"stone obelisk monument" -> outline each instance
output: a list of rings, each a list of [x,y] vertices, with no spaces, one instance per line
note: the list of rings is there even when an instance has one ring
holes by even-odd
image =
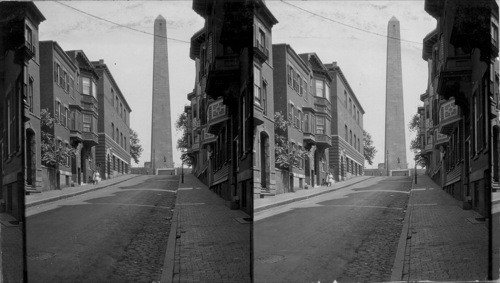
[[[154,23],[154,40],[153,77],[152,121],[151,144],[151,165],[155,173],[158,174],[158,169],[167,168],[174,168],[172,150],[172,141],[171,118],[169,84],[168,59],[167,37],[166,30],[166,20],[159,14]]]
[[[407,169],[405,133],[404,110],[402,78],[401,46],[400,39],[400,22],[393,16],[388,23],[387,56],[386,81],[386,106],[385,129],[385,166],[388,173],[392,170]]]

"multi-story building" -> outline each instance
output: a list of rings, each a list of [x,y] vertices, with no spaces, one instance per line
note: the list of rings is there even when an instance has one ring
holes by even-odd
[[[19,3],[15,2],[2,2],[0,6],[0,18],[8,20],[0,22],[0,50],[2,55],[0,59],[0,170],[2,178],[0,184],[0,212],[6,212],[19,221],[23,221],[25,186],[30,189],[37,188],[40,184],[40,125],[37,107],[40,102],[39,91],[39,76],[38,65],[40,58],[38,47],[38,25],[46,19],[32,2]],[[15,281],[22,280],[22,274],[20,274]]]
[[[97,128],[98,114],[97,91],[97,83],[99,78],[93,66],[83,51],[79,50],[67,51],[66,53],[78,68],[76,78],[70,77],[71,84],[75,78],[75,98],[78,103],[70,105],[70,136],[72,146],[76,149],[76,153],[73,158],[72,169],[73,181],[79,184],[86,183],[95,178],[94,173],[98,171],[95,161],[95,147],[98,143]]]
[[[263,1],[255,1],[253,25],[253,50],[249,53],[253,53],[253,91],[254,97],[251,103],[253,110],[249,115],[253,115],[253,128],[242,129],[243,131],[250,131],[254,133],[253,140],[253,172],[248,172],[253,175],[253,197],[259,197],[263,194],[267,194],[274,195],[277,187],[275,164],[274,109],[273,63],[272,32],[272,27],[278,22],[266,6]]]
[[[75,179],[72,172],[72,164],[76,160],[66,153],[62,148],[70,149],[77,144],[72,134],[71,109],[78,108],[80,104],[80,97],[78,89],[78,85],[75,80],[78,76],[79,70],[73,61],[63,50],[56,41],[42,41],[40,44],[40,55],[41,101],[40,105],[41,109],[46,109],[55,120],[53,127],[45,130],[53,137],[53,141],[56,146],[56,154],[60,156],[58,164],[57,163],[53,169],[50,165],[44,166],[44,174],[46,177],[42,190],[58,189],[63,187],[70,186]],[[48,181],[53,179],[52,174],[54,168],[55,169],[55,182]]]
[[[314,102],[315,122],[315,138],[316,144],[311,148],[313,159],[311,171],[311,183],[313,186],[318,185],[322,185],[326,183],[328,173],[333,172],[329,165],[329,153],[328,149],[332,146],[331,131],[332,110],[331,95],[331,90],[333,79],[328,70],[315,53],[298,54],[312,71],[313,79],[312,77],[311,85]]]
[[[289,141],[290,150],[294,150],[295,152],[308,151],[309,155],[306,157],[299,157],[297,163],[290,168],[283,168],[277,169],[277,179],[276,194],[290,192],[305,188],[305,186],[313,186],[314,178],[311,179],[311,175],[313,155],[310,150],[316,145],[315,117],[314,102],[315,100],[311,92],[312,71],[309,67],[297,54],[289,44],[274,44],[273,49],[274,89],[274,111],[280,113],[288,123],[286,131],[278,134],[284,137]]]
[[[129,173],[131,160],[130,149],[130,117],[131,109],[107,66],[102,59],[98,61],[91,62],[95,69],[99,78],[96,89],[97,95],[92,98],[97,98],[99,115],[98,125],[92,124],[98,128],[98,144],[96,147],[96,167],[103,179],[108,179],[120,175]]]
[[[205,19],[205,26],[191,38],[191,58],[197,59],[197,87],[187,98],[197,103],[192,108],[193,143],[190,152],[197,157],[194,173],[233,207],[239,207],[248,213],[252,212],[253,176],[253,117],[254,102],[253,87],[252,41],[254,9],[258,9],[258,5],[255,1],[243,0],[234,1],[194,0],[192,9]],[[203,144],[204,150],[198,148]]]
[[[494,130],[492,119],[498,117],[498,65],[495,61],[498,54],[498,6],[495,1],[449,1],[425,0],[425,10],[437,20],[437,29],[424,38],[423,56],[429,63],[429,86],[427,91],[421,98],[429,108],[424,108],[424,135],[423,153],[429,163],[428,172],[434,180],[440,180],[443,188],[461,202],[465,208],[471,207],[483,215],[489,215],[492,182],[498,174],[495,170],[492,154],[497,142],[493,136]]]
[[[331,100],[332,106],[331,110],[332,120],[331,126],[332,142],[332,146],[329,150],[330,169],[333,170],[333,174],[336,181],[340,181],[348,179],[354,176],[358,176],[363,174],[364,160],[363,135],[363,119],[364,111],[355,94],[349,84],[342,71],[336,62],[325,65],[333,79],[331,87]]]

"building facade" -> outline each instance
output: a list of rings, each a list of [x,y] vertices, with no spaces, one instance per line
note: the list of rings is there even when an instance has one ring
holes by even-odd
[[[45,164],[44,169],[44,174],[45,178],[42,190],[58,189],[69,186],[75,181],[72,172],[72,163],[75,159],[65,153],[77,144],[72,136],[71,113],[71,109],[80,105],[80,98],[75,78],[78,78],[79,69],[73,61],[63,50],[56,41],[42,41],[40,44],[40,53],[41,101],[40,106],[42,110],[47,110],[55,121],[53,127],[42,129],[50,135],[52,140],[46,142],[55,144],[55,153],[59,161],[55,165]]]
[[[311,171],[311,186],[322,185],[326,184],[328,174],[333,172],[333,168],[330,168],[329,161],[329,149],[332,145],[331,130],[332,114],[331,91],[333,79],[328,70],[317,55],[313,53],[298,54],[312,71],[312,80],[311,82],[312,88],[311,92],[314,100],[315,122],[315,137],[316,143],[311,149],[312,158]]]
[[[332,147],[329,151],[329,155],[330,167],[336,181],[343,181],[355,176],[363,175],[364,161],[363,132],[363,116],[365,112],[342,71],[336,62],[325,65],[333,79],[332,82],[331,101],[332,105],[331,111],[332,121],[331,125],[332,143]]]
[[[286,131],[279,133],[289,141],[290,150],[298,152],[303,151],[307,152],[307,156],[301,156],[296,164],[291,167],[278,170],[276,192],[277,194],[290,192],[314,186],[314,178],[311,178],[312,174],[314,155],[311,150],[316,144],[316,134],[315,127],[316,123],[314,105],[315,100],[311,92],[312,71],[309,67],[297,54],[289,44],[278,44],[273,46],[274,90],[274,111],[279,112],[288,123]]]
[[[248,213],[252,212],[253,178],[253,117],[254,96],[253,91],[253,49],[249,48],[253,45],[253,16],[259,4],[254,1],[245,0],[231,1],[202,1],[194,0],[192,9],[206,20],[203,29],[193,35],[191,42],[191,56],[197,63],[197,85],[194,91],[188,95],[188,99],[196,102],[195,106],[191,105],[193,137],[192,135],[192,146],[189,150],[195,158],[194,174],[225,200],[230,207],[239,208]]]
[[[70,105],[70,135],[72,146],[76,149],[72,164],[72,170],[73,182],[79,184],[88,183],[95,178],[94,172],[98,172],[95,160],[95,147],[98,143],[97,132],[98,111],[97,94],[97,85],[99,78],[93,66],[83,51],[79,50],[75,50],[66,52],[78,68],[75,80],[75,96],[80,103],[76,104]],[[71,76],[70,80],[72,83],[73,79]]]
[[[263,194],[273,195],[279,187],[276,174],[274,146],[275,142],[274,109],[273,59],[272,32],[272,27],[278,22],[266,6],[263,1],[256,1],[253,10],[254,14],[253,25],[253,54],[253,100],[250,100],[253,110],[249,115],[253,115],[253,128],[248,128],[242,129],[242,134],[246,131],[253,131],[253,159],[252,163],[253,171],[249,173],[253,175],[253,197],[259,197]]]
[[[130,170],[131,157],[130,152],[130,117],[131,109],[107,66],[102,59],[98,61],[91,62],[95,69],[99,79],[96,88],[97,93],[96,97],[98,105],[99,119],[95,126],[98,134],[98,143],[96,147],[95,168],[103,179],[110,179],[125,174],[129,174]]]
[[[498,55],[498,6],[495,1],[448,1],[426,0],[424,9],[437,20],[437,28],[424,39],[423,58],[429,62],[429,88],[421,98],[428,107],[424,109],[424,117],[423,129],[425,136],[422,141],[423,154],[429,164],[428,173],[434,180],[438,180],[444,189],[462,203],[464,208],[472,208],[485,216],[489,214],[492,182],[498,174],[494,162],[493,153],[497,143],[494,133],[495,125],[494,121],[498,115],[498,63],[495,62]]]

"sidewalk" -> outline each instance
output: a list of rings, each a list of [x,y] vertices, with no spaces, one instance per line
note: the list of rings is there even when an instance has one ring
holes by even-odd
[[[111,179],[101,181],[95,185],[86,185],[71,187],[66,187],[59,190],[52,190],[46,191],[39,193],[34,193],[25,196],[26,208],[71,197],[93,191],[124,182],[131,179],[143,175],[130,174],[126,175],[122,175]]]
[[[487,222],[482,219],[480,214],[472,210],[464,210],[459,206],[459,202],[440,188],[427,175],[419,175],[417,182],[412,189],[409,198],[408,206],[403,225],[403,229],[400,239],[393,269],[391,281],[438,280],[486,280],[488,273],[488,231]]]
[[[186,174],[183,183],[179,184],[173,220],[169,238],[161,282],[250,282],[251,265],[250,257],[251,223],[247,214],[240,210],[231,210],[225,205],[225,201],[216,194],[211,191],[192,174]]]
[[[290,193],[279,194],[274,196],[269,196],[264,198],[254,199],[254,213],[258,212],[275,207],[280,206],[310,198],[319,195],[338,190],[343,188],[354,184],[359,183],[373,177],[374,176],[358,176],[345,181],[335,183],[331,187],[321,186],[315,188],[305,189]]]

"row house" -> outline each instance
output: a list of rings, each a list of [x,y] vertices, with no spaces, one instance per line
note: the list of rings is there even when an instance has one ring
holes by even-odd
[[[240,0],[234,1],[194,0],[192,9],[205,19],[205,27],[191,38],[191,58],[195,58],[197,63],[197,87],[189,97],[197,102],[196,107],[191,107],[193,135],[193,147],[202,145],[205,149],[190,153],[202,158],[196,160],[194,173],[229,204],[234,208],[238,207],[249,214],[253,209],[252,205],[253,167],[253,104],[253,74],[252,54],[253,14],[257,4],[249,0]]]
[[[89,182],[93,178],[93,174],[98,171],[95,161],[96,153],[96,145],[98,144],[97,133],[97,122],[100,118],[98,111],[97,96],[97,83],[99,79],[95,69],[83,51],[79,50],[66,51],[66,53],[78,68],[75,78],[69,77],[70,87],[70,91],[73,89],[72,85],[75,84],[75,96],[78,103],[70,104],[69,124],[71,144],[76,149],[76,153],[73,157],[72,168],[73,181],[78,184]]]
[[[495,1],[455,1],[425,0],[425,11],[438,20],[436,29],[424,38],[423,58],[429,62],[429,77],[428,90],[420,97],[424,101],[423,118],[423,154],[429,162],[428,173],[434,180],[438,180],[444,189],[462,203],[464,208],[472,208],[485,216],[489,214],[492,180],[498,179],[498,174],[495,170],[492,156],[497,143],[494,133],[498,131],[497,118],[498,114],[498,65],[495,60],[498,55],[498,6]]]
[[[363,133],[363,116],[365,112],[348,82],[344,74],[336,62],[325,65],[332,77],[331,100],[332,106],[331,110],[332,120],[331,126],[332,142],[332,147],[329,151],[329,155],[330,167],[336,181],[342,181],[363,174],[364,160]]]
[[[97,83],[95,101],[98,105],[99,117],[98,123],[94,125],[98,134],[98,142],[96,148],[95,161],[98,170],[103,179],[110,179],[125,174],[129,174],[131,161],[130,148],[130,117],[131,109],[126,100],[118,85],[104,61],[102,60],[91,62],[95,69],[99,79]]]
[[[276,169],[281,173],[277,178],[276,194],[285,193],[303,189],[307,186],[314,186],[314,179],[311,171],[313,167],[314,149],[316,142],[316,123],[314,105],[315,100],[311,91],[312,71],[309,67],[299,56],[289,44],[277,44],[272,47],[273,52],[274,90],[274,112],[279,112],[288,123],[287,129],[279,134],[288,140],[290,149],[296,152],[306,151],[309,153],[307,157],[300,157],[297,163],[288,168]]]
[[[80,105],[79,97],[75,82],[77,76],[78,68],[67,54],[62,49],[57,42],[51,41],[42,41],[40,44],[40,76],[41,80],[40,89],[40,108],[48,111],[55,122],[52,128],[44,130],[53,137],[53,143],[58,147],[70,149],[72,145],[70,135],[70,105]],[[69,156],[64,156],[61,149],[61,162],[56,166],[54,188],[51,186],[50,182],[44,182],[44,186],[41,190],[58,189],[71,185],[72,174],[71,169],[71,161]],[[51,171],[45,166],[46,175],[51,176]]]
[[[313,107],[315,115],[315,140],[316,144],[311,148],[313,158],[310,170],[311,186],[324,185],[326,182],[328,174],[333,172],[329,165],[329,149],[332,145],[331,131],[332,115],[331,91],[333,79],[328,70],[316,53],[305,53],[298,55],[308,66],[312,71],[312,80],[311,82],[312,88],[311,92],[313,96]],[[307,167],[305,172],[309,171]]]
[[[0,189],[0,212],[5,212],[11,215],[16,221],[24,221],[24,194],[25,188],[31,189],[41,185],[40,159],[40,126],[38,106],[39,102],[40,82],[38,69],[40,57],[38,49],[38,25],[46,19],[32,2],[21,3],[13,2],[1,2],[0,7],[0,18],[4,20],[0,24],[0,51],[2,55],[0,59],[0,170],[1,174]],[[16,281],[22,280],[22,273],[10,278]]]
[[[253,127],[247,127],[250,125],[243,125],[241,135],[246,131],[253,132],[252,142],[248,142],[253,144],[253,173],[253,193],[253,197],[259,197],[265,194],[274,195],[277,189],[283,187],[278,184],[276,174],[274,149],[275,139],[274,113],[275,107],[273,75],[274,53],[272,42],[272,28],[278,21],[266,6],[263,1],[255,1],[254,9],[253,28],[253,49],[251,50],[253,54],[253,100],[250,101],[253,111],[248,114],[253,115]]]

